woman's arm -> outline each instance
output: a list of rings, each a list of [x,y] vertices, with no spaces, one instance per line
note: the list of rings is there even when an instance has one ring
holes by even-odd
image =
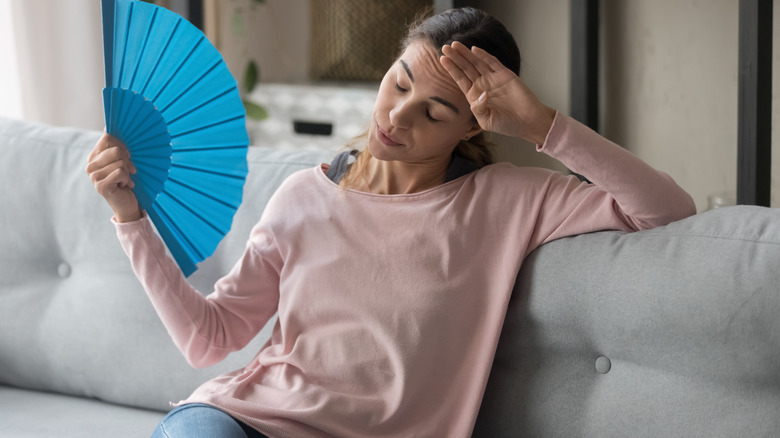
[[[552,125],[556,111],[542,103],[520,78],[507,68],[497,59],[485,51],[475,46],[470,50],[457,41],[442,48],[443,55],[440,61],[464,94],[470,104],[472,112],[483,130],[514,137],[522,138],[535,144],[543,143]]]
[[[118,238],[147,294],[174,342],[191,365],[198,368],[212,365],[224,359],[229,353],[240,349],[250,342],[276,312],[279,299],[279,273],[281,266],[271,241],[259,231],[255,230],[242,257],[228,274],[215,284],[215,290],[205,297],[190,285],[172,258],[167,254],[163,243],[153,230],[150,221],[146,218],[137,221],[116,224]]]
[[[106,134],[98,142],[88,158],[87,172],[96,188],[112,208],[120,243],[132,262],[132,266],[174,342],[190,363],[196,367],[204,367],[220,361],[230,352],[244,347],[274,314],[278,305],[278,273],[280,269],[277,252],[273,250],[271,241],[259,229],[253,232],[244,255],[231,272],[216,284],[214,292],[205,297],[188,283],[173,259],[168,256],[163,243],[154,231],[150,222],[143,214],[132,191],[133,182],[129,176],[136,172],[127,149],[118,139]]]
[[[543,144],[537,145],[537,149],[559,160],[570,169],[587,177],[593,184],[581,182],[574,176],[565,176],[556,172],[550,172],[539,195],[538,215],[533,242],[534,246],[565,236],[600,230],[611,229],[635,231],[661,226],[697,213],[692,198],[666,174],[656,170],[621,147],[611,142],[575,120],[558,113],[548,135]]]
[[[667,175],[654,169],[624,149],[607,140],[583,125],[542,104],[520,78],[501,64],[495,57],[476,47],[470,49],[456,42],[443,48],[442,63],[471,103],[472,112],[483,129],[511,136],[520,137],[537,144],[537,149],[559,160],[570,169],[587,177],[594,185],[579,182],[576,178],[551,173],[543,183],[537,228],[536,245],[562,236],[603,229],[639,230],[661,225],[695,214],[693,199]]]

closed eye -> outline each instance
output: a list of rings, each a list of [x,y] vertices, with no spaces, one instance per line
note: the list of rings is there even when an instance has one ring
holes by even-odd
[[[436,119],[433,117],[428,109],[425,110],[425,115],[427,119],[431,122],[438,122],[441,120]],[[395,86],[396,90],[402,93],[404,93],[408,91],[408,90],[402,87],[396,81]]]

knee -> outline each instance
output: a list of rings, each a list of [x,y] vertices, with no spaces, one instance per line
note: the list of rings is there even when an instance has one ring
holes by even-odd
[[[203,438],[210,437],[243,438],[247,437],[241,426],[229,415],[211,406],[203,404],[190,404],[180,406],[170,411],[153,432],[152,438]]]

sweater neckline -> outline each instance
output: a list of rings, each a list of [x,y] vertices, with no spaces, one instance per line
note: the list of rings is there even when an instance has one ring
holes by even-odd
[[[325,173],[322,163],[314,168],[319,183],[328,186],[328,190],[335,190],[355,196],[389,200],[413,200],[439,196],[447,196],[456,191],[464,184],[467,178],[470,178],[481,169],[472,172],[452,180],[422,191],[408,194],[377,194],[349,188],[345,189],[341,187],[330,179]]]

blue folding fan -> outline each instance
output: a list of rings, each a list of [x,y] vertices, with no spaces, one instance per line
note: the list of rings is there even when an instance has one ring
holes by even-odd
[[[141,207],[145,209],[184,274],[189,275],[197,269],[196,264],[211,255],[230,228],[234,214],[241,202],[244,182],[247,174],[246,152],[249,141],[246,133],[244,108],[234,79],[227,68],[222,57],[200,30],[178,15],[164,8],[140,1],[128,0],[102,0],[102,8],[106,87],[103,91],[104,109],[107,132],[121,140],[128,148],[137,172],[133,177],[135,184],[134,192]]]

